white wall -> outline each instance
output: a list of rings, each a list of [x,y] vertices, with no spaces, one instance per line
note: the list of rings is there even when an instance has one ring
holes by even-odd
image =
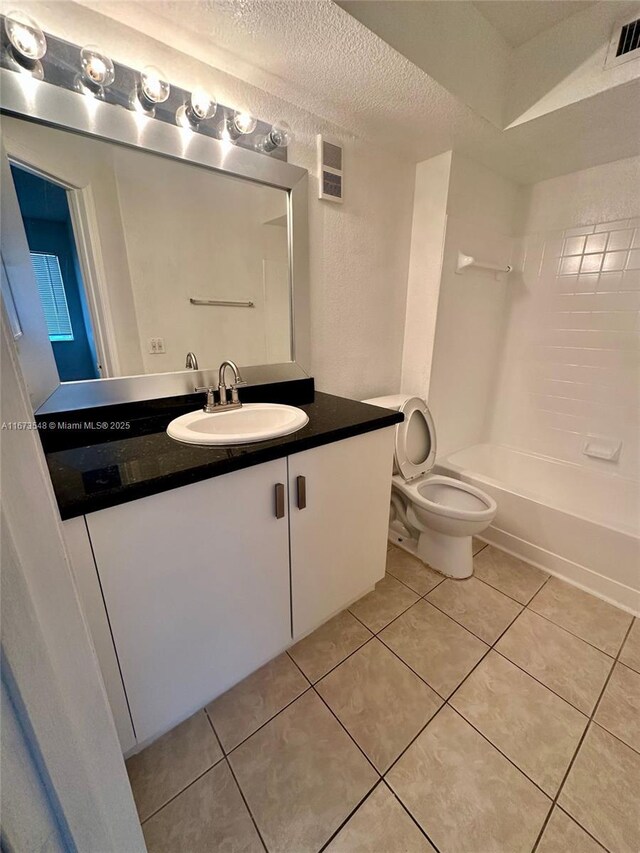
[[[451,168],[452,152],[448,152],[416,165],[413,218],[411,240],[401,384],[401,393],[427,398],[430,381],[439,292],[443,258],[447,203]]]
[[[493,381],[498,368],[507,302],[508,281],[498,281],[493,273],[477,269],[467,270],[462,276],[455,273],[458,251],[473,255],[481,261],[503,265],[510,264],[513,246],[511,235],[518,203],[518,186],[476,163],[454,152],[450,159],[450,169],[444,202],[430,224],[430,232],[440,241],[447,230],[436,275],[435,265],[419,254],[416,243],[412,241],[411,269],[418,279],[416,267],[433,272],[429,280],[423,274],[424,288],[415,288],[412,306],[412,282],[410,278],[403,376],[414,375],[417,369],[422,369],[422,389],[414,391],[407,385],[407,391],[427,397],[436,425],[439,455],[481,441],[493,396]],[[412,315],[420,320],[425,330],[422,354],[407,346]]]
[[[527,189],[524,200],[520,266],[523,272],[515,278],[510,293],[508,332],[501,359],[502,369],[496,388],[496,403],[490,431],[490,440],[627,477],[640,479],[640,345],[640,157],[608,164],[539,183]],[[620,460],[614,463],[591,459],[583,454],[583,447],[590,434],[623,442]]]
[[[63,2],[25,2],[20,7],[36,18],[44,29],[77,44],[95,43],[96,31],[114,59],[138,68],[152,62],[165,70],[175,84],[190,89],[200,85],[216,93],[219,102],[249,110],[264,120],[288,120],[297,138],[290,150],[290,161],[309,170],[312,177],[309,206],[312,358],[312,371],[319,389],[349,396],[364,397],[393,392],[399,387],[400,379],[413,192],[414,165],[376,146],[376,140],[357,138],[306,111],[303,91],[295,104],[275,97],[231,75],[226,74],[82,6]],[[345,145],[345,203],[341,206],[317,200],[316,133],[329,134]]]

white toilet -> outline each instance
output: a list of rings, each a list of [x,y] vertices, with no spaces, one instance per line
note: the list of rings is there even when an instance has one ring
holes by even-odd
[[[491,524],[497,510],[496,502],[478,488],[450,477],[430,474],[436,460],[436,437],[434,423],[425,401],[416,397],[397,395],[370,399],[363,401],[370,404],[401,411],[406,419],[396,427],[394,475],[392,481],[390,538],[399,546],[412,553],[433,568],[450,577],[465,578],[473,574],[472,535],[478,534]]]

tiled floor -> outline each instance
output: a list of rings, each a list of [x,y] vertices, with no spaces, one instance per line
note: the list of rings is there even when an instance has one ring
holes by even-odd
[[[640,842],[640,624],[629,615],[494,548],[476,542],[475,577],[464,581],[446,580],[400,549],[389,549],[386,576],[372,592],[126,763],[150,853],[197,853],[261,851],[272,853],[434,853],[638,853]]]

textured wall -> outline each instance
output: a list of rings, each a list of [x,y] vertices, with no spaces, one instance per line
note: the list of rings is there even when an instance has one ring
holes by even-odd
[[[375,140],[358,138],[310,113],[305,107],[307,99],[303,90],[289,102],[218,70],[145,35],[83,7],[65,2],[24,2],[24,9],[35,16],[43,28],[78,44],[94,43],[99,31],[101,44],[118,60],[138,68],[150,62],[164,69],[175,83],[188,89],[200,85],[215,92],[220,102],[248,110],[266,120],[286,119],[297,137],[290,150],[290,161],[310,170],[310,207],[312,368],[318,388],[347,396],[364,397],[398,390],[400,376],[413,193],[414,164],[376,146]],[[316,133],[326,133],[345,145],[345,203],[341,206],[317,200],[316,163]],[[243,62],[237,60],[238,76],[243,72]]]

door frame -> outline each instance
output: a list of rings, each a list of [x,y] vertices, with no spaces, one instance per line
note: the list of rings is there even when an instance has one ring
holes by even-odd
[[[101,850],[105,853],[144,853],[146,848],[99,667],[80,604],[63,539],[60,519],[41,443],[34,429],[9,429],[2,431],[2,623],[2,652],[3,678],[10,676],[12,700],[19,713],[21,728],[27,735],[31,755],[36,756],[39,775],[54,805],[57,822],[71,842],[67,850]],[[2,420],[27,426],[33,422],[33,412],[18,359],[16,344],[3,309],[0,352]],[[21,826],[16,817],[29,811],[18,789],[6,784],[3,793],[15,849],[20,849]],[[16,736],[4,728],[3,734],[10,746]]]
[[[5,152],[10,164],[17,166],[64,189],[67,195],[72,227],[88,309],[91,321],[100,378],[107,378],[121,375],[117,347],[117,340],[109,300],[94,199],[91,186],[78,186],[59,173],[55,174],[37,164],[34,152],[25,150],[16,145],[9,145],[5,144]]]

